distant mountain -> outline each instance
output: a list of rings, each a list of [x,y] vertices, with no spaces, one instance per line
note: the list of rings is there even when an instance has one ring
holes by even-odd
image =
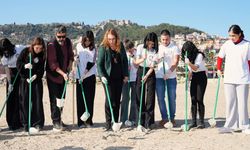
[[[37,36],[41,36],[47,41],[51,40],[54,36],[54,30],[58,25],[63,24],[67,27],[68,35],[71,39],[76,39],[83,34],[86,30],[91,30],[95,33],[97,45],[100,43],[106,30],[112,27],[117,29],[122,40],[128,38],[134,41],[142,41],[145,36],[148,32],[154,32],[159,36],[162,29],[167,29],[171,32],[172,36],[180,33],[185,34],[194,33],[192,32],[202,33],[202,31],[183,26],[179,26],[163,23],[158,25],[148,26],[139,25],[128,20],[107,20],[92,26],[81,23],[71,22],[73,23],[61,23],[39,24],[33,24],[29,23],[20,25],[14,24],[16,23],[10,24],[0,25],[0,38],[4,37],[8,38],[16,44],[29,44],[32,39]]]

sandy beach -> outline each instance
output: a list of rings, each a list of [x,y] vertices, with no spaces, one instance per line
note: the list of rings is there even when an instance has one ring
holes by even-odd
[[[128,150],[132,149],[141,150],[149,150],[162,149],[166,150],[191,149],[217,149],[224,150],[235,149],[250,150],[250,136],[242,133],[236,132],[225,134],[219,134],[218,127],[223,127],[225,120],[225,104],[223,83],[221,83],[217,113],[217,128],[210,128],[207,120],[212,116],[215,98],[217,80],[209,79],[207,89],[205,95],[205,102],[206,112],[205,110],[206,125],[206,129],[196,129],[186,132],[180,131],[180,127],[184,122],[184,114],[185,87],[183,83],[179,83],[177,86],[177,106],[176,119],[178,127],[171,131],[158,126],[158,123],[161,119],[158,104],[156,99],[155,114],[156,124],[154,129],[147,134],[136,131],[136,128],[123,128],[117,132],[110,131],[106,132],[104,130],[105,115],[104,114],[104,91],[101,84],[97,84],[95,101],[94,104],[94,127],[79,129],[76,126],[76,106],[73,111],[73,85],[70,85],[67,90],[66,102],[63,114],[63,120],[65,123],[70,125],[70,131],[56,132],[52,131],[52,122],[50,116],[49,102],[47,85],[44,85],[44,97],[43,99],[45,115],[45,128],[36,135],[28,135],[28,133],[20,130],[14,132],[8,130],[4,113],[0,119],[0,127],[3,131],[0,131],[0,150],[20,149],[24,150],[43,149],[57,149],[64,150],[68,149],[73,150],[88,150],[117,149]],[[0,100],[1,108],[5,99],[5,89],[4,85],[1,85],[0,90],[1,98]],[[188,102],[189,113],[190,111],[190,96]],[[74,111],[74,120],[73,117],[73,113]]]

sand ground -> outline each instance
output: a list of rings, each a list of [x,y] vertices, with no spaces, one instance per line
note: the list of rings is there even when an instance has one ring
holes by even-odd
[[[3,131],[0,131],[0,150],[19,149],[25,149],[29,150],[38,149],[57,149],[64,150],[68,149],[76,150],[95,149],[93,150],[110,149],[122,149],[126,150],[133,149],[140,150],[149,149],[175,149],[207,149],[211,150],[216,149],[224,150],[235,149],[241,149],[250,150],[250,135],[236,132],[227,134],[218,134],[218,127],[222,127],[225,121],[225,104],[223,84],[221,84],[217,114],[217,128],[210,128],[207,121],[212,115],[214,105],[217,80],[209,79],[205,97],[206,114],[205,112],[206,124],[206,129],[197,129],[185,132],[179,130],[181,125],[184,124],[184,105],[185,95],[184,84],[178,84],[177,91],[177,107],[176,118],[178,127],[172,131],[157,126],[147,134],[136,131],[136,128],[123,128],[118,132],[104,132],[104,125],[105,120],[104,111],[104,92],[103,87],[99,84],[97,84],[96,94],[94,106],[94,128],[89,128],[77,129],[76,125],[76,109],[73,109],[73,85],[70,85],[67,90],[66,102],[63,114],[63,120],[65,123],[70,125],[70,131],[65,131],[57,133],[52,131],[52,122],[50,116],[48,93],[47,86],[44,86],[44,100],[43,98],[45,113],[45,128],[38,134],[29,136],[28,133],[21,131],[8,131],[4,113],[0,119],[0,127]],[[1,99],[0,100],[1,108],[5,99],[5,88],[2,84],[0,88]],[[156,103],[155,113],[156,125],[160,119],[161,120],[157,101]],[[190,97],[188,103],[188,108],[190,108]],[[73,117],[73,111],[75,116]]]

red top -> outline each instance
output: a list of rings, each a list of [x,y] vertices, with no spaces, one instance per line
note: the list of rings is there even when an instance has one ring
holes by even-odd
[[[57,68],[59,68],[59,63],[56,56],[56,49],[53,43],[54,42],[52,42],[48,44],[47,51],[47,62],[49,67],[52,71],[56,71]],[[61,47],[62,53],[64,58],[63,61],[63,67],[59,69],[63,70],[62,71],[66,73],[69,63],[70,60],[74,61],[73,49],[72,51],[72,47],[70,44],[69,50],[66,44],[66,42],[64,42],[64,43]],[[64,77],[60,75],[57,77],[56,77],[49,73],[51,72],[46,72],[47,77],[52,81],[56,83],[63,83]]]

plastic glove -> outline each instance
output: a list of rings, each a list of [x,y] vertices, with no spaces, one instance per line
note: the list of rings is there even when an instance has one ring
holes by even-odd
[[[188,58],[185,58],[185,64],[188,65],[189,65],[190,62]]]
[[[32,69],[32,64],[30,63],[28,63],[24,65],[25,69]]]
[[[79,83],[82,83],[85,78],[85,76],[81,76],[79,80]]]
[[[79,56],[76,56],[74,59],[76,65],[78,65],[80,62]]]
[[[11,84],[9,84],[8,89],[8,93],[11,93],[13,90],[13,85]]]
[[[27,79],[28,84],[29,83],[32,83],[37,77],[36,73],[35,75],[34,75],[29,79]]]
[[[102,83],[107,84],[107,79],[105,77],[101,77],[101,79]]]
[[[222,76],[222,71],[221,70],[217,70],[217,76],[220,77]]]

